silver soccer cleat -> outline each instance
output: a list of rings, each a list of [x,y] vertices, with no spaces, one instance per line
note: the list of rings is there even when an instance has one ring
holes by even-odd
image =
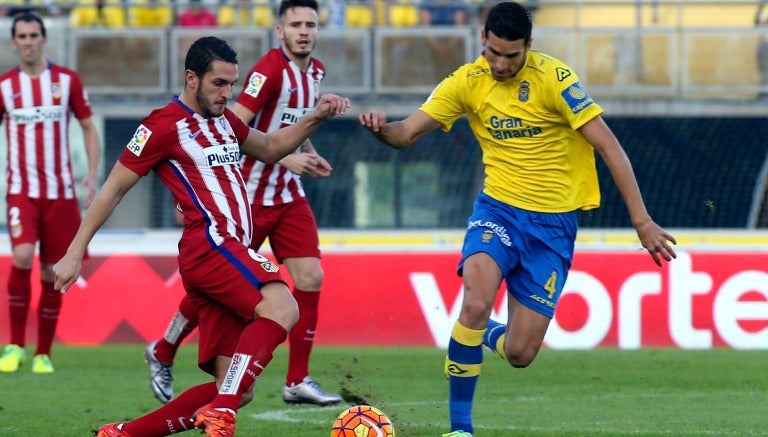
[[[300,383],[292,386],[283,386],[283,398],[284,402],[292,404],[313,404],[322,406],[326,406],[338,404],[343,399],[339,395],[326,392],[308,376]]]
[[[160,362],[155,356],[154,349],[157,341],[149,343],[145,351],[145,360],[148,364],[150,376],[149,379],[151,389],[156,397],[161,403],[165,404],[173,398],[172,373],[172,365]]]

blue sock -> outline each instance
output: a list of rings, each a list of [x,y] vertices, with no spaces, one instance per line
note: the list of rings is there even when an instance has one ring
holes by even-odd
[[[457,322],[454,327],[448,348],[448,355],[446,359],[446,372],[449,378],[449,399],[451,430],[462,430],[473,434],[472,412],[474,393],[481,369],[483,356],[482,351],[482,335],[484,331],[466,328]]]
[[[501,343],[501,348],[497,347],[499,344],[499,338],[505,335],[506,325],[500,323],[489,318],[488,326],[483,335],[483,344],[502,358],[506,360],[503,348],[503,340]]]

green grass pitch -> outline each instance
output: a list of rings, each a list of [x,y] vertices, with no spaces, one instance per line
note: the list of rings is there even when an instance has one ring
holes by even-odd
[[[529,369],[514,369],[488,351],[477,390],[475,409],[476,437],[521,436],[737,436],[768,435],[768,350],[740,351],[725,349],[687,351],[674,349],[559,351],[544,349]],[[100,347],[70,347],[55,345],[53,360],[57,371],[52,375],[32,375],[27,365],[15,374],[0,374],[0,436],[85,436],[103,423],[133,419],[160,406],[149,390],[142,345],[111,345]],[[429,348],[342,348],[316,346],[310,366],[314,379],[329,390],[345,392],[349,398],[379,406],[394,422],[398,437],[438,436],[448,431],[447,384],[441,372],[445,351]],[[285,371],[287,348],[282,346],[257,384],[255,400],[239,411],[238,436],[328,436],[333,420],[344,407],[285,406],[280,395]],[[177,392],[209,378],[196,368],[196,346],[182,346],[175,367],[175,387]]]

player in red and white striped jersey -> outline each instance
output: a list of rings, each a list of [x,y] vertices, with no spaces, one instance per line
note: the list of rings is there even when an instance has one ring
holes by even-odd
[[[79,276],[86,246],[126,193],[148,172],[154,171],[172,193],[184,216],[184,229],[179,245],[179,271],[186,290],[199,317],[199,367],[214,376],[215,381],[190,388],[159,409],[127,423],[103,425],[98,432],[98,436],[165,435],[180,432],[194,426],[204,429],[207,436],[234,436],[237,409],[251,400],[254,382],[270,362],[275,348],[284,340],[298,318],[298,307],[276,265],[250,248],[252,219],[240,165],[241,153],[269,162],[275,162],[294,150],[326,119],[346,111],[350,101],[334,95],[323,95],[314,110],[296,124],[270,133],[263,133],[246,125],[226,106],[238,78],[237,55],[224,40],[210,36],[198,39],[191,45],[185,60],[185,87],[181,95],[163,108],[154,111],[142,121],[88,211],[66,254],[53,268],[56,288],[65,291]]]
[[[31,365],[33,373],[50,373],[54,370],[50,360],[51,348],[62,303],[61,294],[53,289],[52,264],[62,257],[80,222],[80,208],[76,194],[75,180],[70,160],[69,123],[72,113],[81,125],[88,162],[88,172],[81,184],[87,188],[86,203],[90,203],[96,191],[100,154],[99,137],[92,118],[92,110],[81,80],[76,72],[48,61],[43,54],[47,40],[45,24],[38,15],[28,12],[15,16],[11,30],[13,47],[19,56],[20,64],[0,77],[0,116],[5,124],[7,147],[7,223],[12,249],[13,262],[8,279],[9,311],[11,324],[10,341],[0,357],[0,372],[16,372],[26,359],[25,342],[26,322],[31,300],[31,273],[36,243],[40,243],[40,266],[41,292],[38,308],[38,333],[36,351]]]
[[[341,396],[324,391],[309,375],[309,364],[318,318],[319,292],[323,281],[317,224],[301,184],[300,176],[328,177],[333,169],[308,140],[291,154],[273,165],[245,156],[242,161],[249,199],[253,213],[253,241],[250,247],[257,251],[268,237],[272,251],[278,260],[285,265],[294,283],[293,293],[298,303],[300,318],[289,336],[290,349],[283,398],[285,402],[331,405],[341,402]],[[279,22],[277,30],[282,45],[267,52],[251,69],[233,109],[240,118],[261,131],[270,132],[296,123],[315,106],[319,93],[319,85],[325,74],[324,64],[311,56],[318,37],[317,0],[283,0],[278,8]],[[150,368],[150,385],[156,397],[166,403],[173,396],[171,369],[178,346],[197,324],[197,315],[186,296],[161,340],[148,344],[145,356]]]

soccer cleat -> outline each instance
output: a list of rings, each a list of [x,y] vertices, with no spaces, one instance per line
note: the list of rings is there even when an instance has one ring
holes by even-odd
[[[466,432],[462,430],[457,430],[449,433],[443,434],[442,437],[473,437],[472,433]]]
[[[102,426],[96,431],[94,432],[94,436],[99,437],[131,437],[129,433],[126,432],[121,429],[123,424],[114,423],[110,423]]]
[[[236,423],[235,413],[230,410],[223,411],[218,409],[214,409],[209,403],[196,411],[192,418],[193,423],[196,428],[202,429],[206,436],[211,437],[233,437],[235,433]]]
[[[294,404],[313,404],[323,406],[328,406],[338,404],[343,399],[339,395],[326,392],[307,375],[301,383],[290,386],[283,386],[283,399],[285,403]]]
[[[0,358],[0,372],[7,373],[17,372],[19,368],[25,361],[26,357],[26,352],[21,346],[10,344],[4,348],[2,355]]]
[[[32,373],[37,374],[49,374],[54,372],[54,368],[52,364],[48,355],[42,354],[38,354],[33,357],[32,364]]]
[[[145,360],[148,364],[150,376],[149,379],[151,389],[158,400],[164,404],[168,402],[173,398],[172,373],[172,365],[164,363],[158,360],[154,354],[154,350],[157,340],[148,344],[145,350]]]

